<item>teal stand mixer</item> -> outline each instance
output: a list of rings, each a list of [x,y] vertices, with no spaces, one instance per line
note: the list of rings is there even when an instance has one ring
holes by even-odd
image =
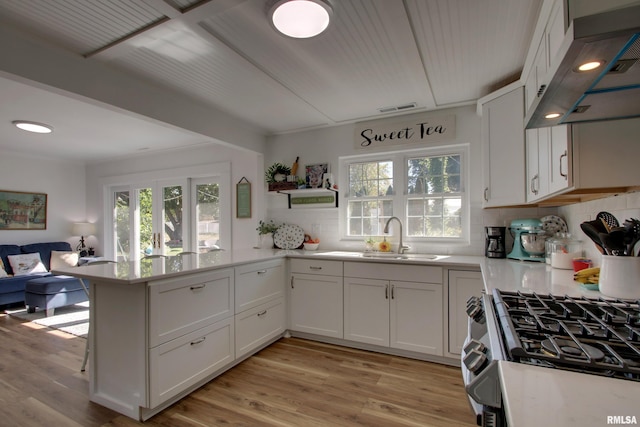
[[[514,239],[513,249],[506,257],[512,259],[541,262],[545,262],[545,241],[547,237],[543,229],[541,220],[537,219],[518,219],[511,222],[509,229]]]

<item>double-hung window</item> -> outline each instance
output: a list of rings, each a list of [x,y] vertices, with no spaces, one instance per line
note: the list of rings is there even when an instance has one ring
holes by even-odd
[[[365,239],[376,236],[382,236],[384,227],[389,218],[395,216],[402,220],[404,239],[420,242],[468,242],[468,196],[465,190],[466,184],[468,148],[465,144],[438,148],[340,158],[340,165],[343,177],[342,187],[347,189],[341,212],[342,235],[345,240]]]

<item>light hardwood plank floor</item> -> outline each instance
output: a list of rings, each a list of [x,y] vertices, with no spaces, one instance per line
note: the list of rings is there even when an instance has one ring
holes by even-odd
[[[475,426],[475,417],[468,404],[458,368],[293,338],[280,340],[194,392],[190,395],[144,423],[135,421],[89,401],[88,392],[88,372],[79,372],[85,344],[83,339],[0,314],[0,426],[79,426],[86,427],[103,426],[124,427],[144,425],[153,427],[260,426]]]

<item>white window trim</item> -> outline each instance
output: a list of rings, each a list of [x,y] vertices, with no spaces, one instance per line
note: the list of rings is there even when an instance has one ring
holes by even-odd
[[[135,183],[149,181],[164,181],[170,179],[189,179],[215,177],[219,180],[220,200],[229,201],[220,207],[221,219],[220,228],[225,233],[220,236],[221,247],[232,250],[232,221],[231,166],[230,162],[219,162],[186,167],[150,171],[146,172],[121,175],[104,177],[100,179],[101,198],[103,202],[103,225],[102,236],[105,236],[104,253],[114,253],[114,243],[111,238],[105,238],[111,235],[112,222],[111,199],[113,189],[122,186],[128,186]],[[189,192],[191,187],[186,186],[185,190]],[[191,215],[190,208],[187,213]]]
[[[421,156],[434,156],[456,154],[460,154],[463,167],[461,171],[462,199],[462,210],[461,215],[462,235],[457,238],[445,238],[406,236],[406,227],[403,227],[403,238],[404,242],[443,244],[453,245],[457,246],[470,243],[470,197],[469,193],[470,185],[470,149],[469,144],[456,144],[450,145],[409,150],[385,152],[339,157],[339,188],[345,189],[339,194],[344,200],[339,203],[339,229],[340,241],[347,242],[354,242],[363,240],[361,236],[347,236],[347,218],[349,182],[349,164],[356,163],[392,160],[394,165],[393,178],[393,185],[397,195],[400,190],[403,196],[407,196],[407,189],[406,171],[408,159]],[[404,203],[405,199],[400,197],[395,197],[393,207],[395,216],[402,219],[404,224],[406,215]]]

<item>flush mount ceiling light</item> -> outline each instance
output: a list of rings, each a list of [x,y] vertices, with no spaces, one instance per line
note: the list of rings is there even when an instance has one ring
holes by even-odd
[[[323,0],[280,0],[273,3],[269,10],[269,18],[271,23],[277,31],[287,36],[294,38],[308,38],[313,37],[323,32],[329,25],[332,14],[332,6]]]
[[[30,132],[38,133],[42,133],[44,134],[53,132],[53,127],[45,124],[35,122],[18,120],[12,122],[15,126],[22,130]]]

